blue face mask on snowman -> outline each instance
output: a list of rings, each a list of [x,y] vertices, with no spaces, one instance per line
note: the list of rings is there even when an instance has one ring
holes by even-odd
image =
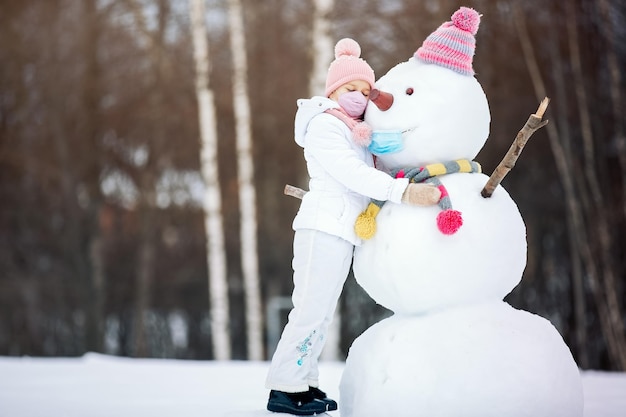
[[[373,154],[378,155],[388,154],[398,152],[402,150],[404,146],[402,131],[390,130],[386,131],[373,131],[371,137],[371,142],[367,149]]]

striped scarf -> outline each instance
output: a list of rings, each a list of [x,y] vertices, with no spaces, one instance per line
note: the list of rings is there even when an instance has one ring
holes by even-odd
[[[456,173],[481,173],[481,167],[479,163],[464,159],[440,163],[432,164],[417,168],[392,170],[391,175],[396,178],[408,178],[411,183],[420,183],[422,182],[432,184],[441,190],[441,196],[438,205],[441,210],[437,217],[437,225],[441,233],[448,235],[454,234],[460,228],[463,223],[462,214],[458,211],[452,209],[452,203],[446,188],[437,177],[442,175]],[[371,238],[375,234],[376,228],[376,222],[375,218],[386,201],[372,200],[369,204],[365,211],[360,214],[355,223],[355,233],[361,238],[366,240]]]

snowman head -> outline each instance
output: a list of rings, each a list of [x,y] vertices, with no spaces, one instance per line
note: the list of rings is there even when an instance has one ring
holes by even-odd
[[[486,97],[482,88],[474,76],[472,61],[480,16],[475,10],[463,7],[453,14],[451,21],[443,24],[425,40],[423,44],[408,61],[396,65],[377,81],[365,114],[365,121],[374,129],[372,151],[388,169],[424,166],[428,164],[459,159],[473,159],[483,147],[489,133],[490,114]]]

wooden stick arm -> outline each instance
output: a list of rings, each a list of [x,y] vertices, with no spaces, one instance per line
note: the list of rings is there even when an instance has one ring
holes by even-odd
[[[284,194],[290,196],[300,199],[302,199],[306,193],[307,192],[297,187],[287,184],[284,189]]]
[[[503,179],[514,166],[522,151],[527,142],[534,132],[547,124],[549,120],[542,120],[550,100],[547,96],[540,104],[536,112],[530,115],[526,123],[518,133],[513,143],[500,163],[496,168],[481,192],[481,195],[485,198],[490,198],[496,187],[500,184]]]

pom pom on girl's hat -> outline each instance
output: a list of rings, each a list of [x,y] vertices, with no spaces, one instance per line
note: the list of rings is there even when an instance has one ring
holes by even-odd
[[[445,67],[464,75],[474,76],[474,71],[472,65],[472,61],[475,50],[475,38],[480,22],[480,14],[473,9],[465,7],[462,7],[451,16],[451,21],[443,23],[438,29],[428,36],[421,47],[415,52],[414,56],[418,59],[424,62]]]
[[[340,86],[355,80],[362,80],[368,82],[373,89],[375,81],[375,76],[373,70],[366,61],[360,58],[361,50],[360,45],[354,40],[350,38],[344,38],[337,42],[334,50],[335,54],[335,59],[330,65],[327,76],[325,93],[327,97]]]

